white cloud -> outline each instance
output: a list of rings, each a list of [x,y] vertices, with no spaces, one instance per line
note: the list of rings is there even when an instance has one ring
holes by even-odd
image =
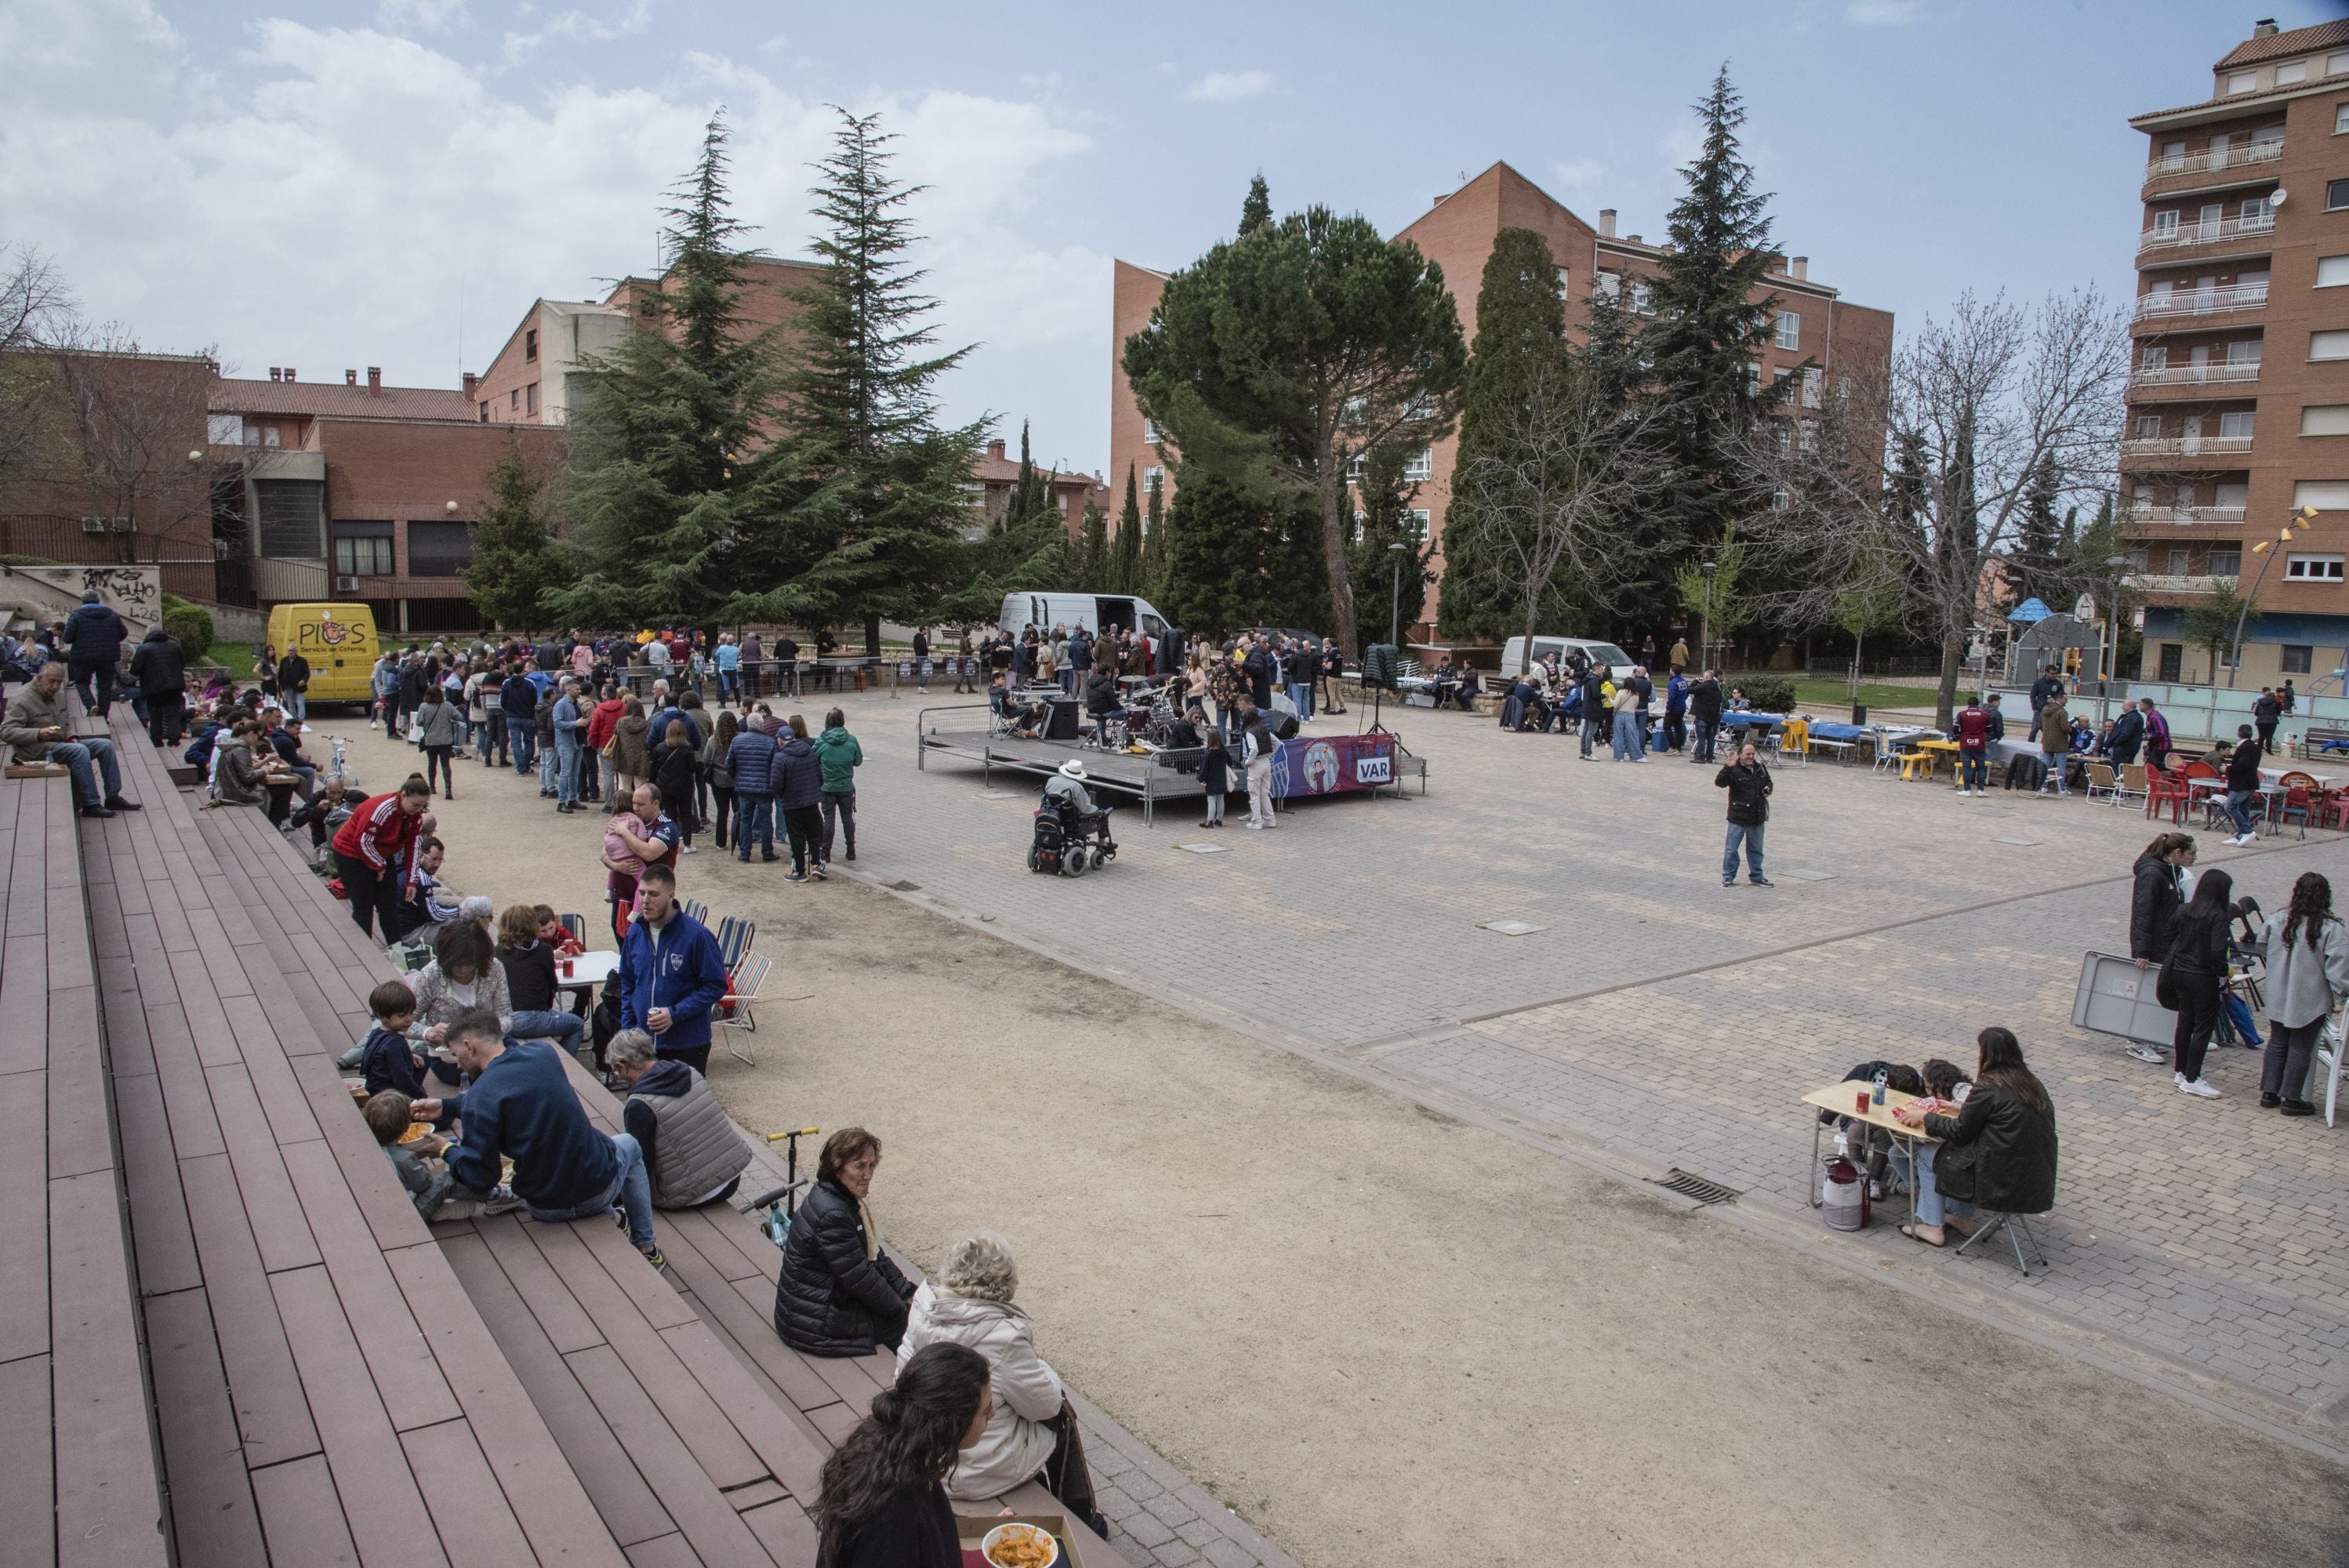
[[[650,21],[650,0],[633,0],[627,9],[606,18],[574,9],[559,15],[535,32],[505,34],[502,56],[509,66],[524,60],[549,40],[607,42],[646,32]]]
[[[833,114],[750,66],[712,56],[684,56],[656,88],[604,88],[579,81],[519,80],[383,32],[261,22],[227,83],[199,77],[180,38],[140,0],[0,0],[0,57],[52,67],[0,72],[0,239],[36,243],[57,257],[93,316],[119,320],[156,346],[220,346],[233,365],[294,364],[321,380],[344,367],[379,363],[395,384],[454,386],[461,318],[464,369],[481,370],[533,297],[599,297],[603,280],[650,267],[661,194],[688,169],[712,108],[728,106],[738,216],[760,227],[751,241],[780,255],[805,255],[812,163],[829,150]],[[1092,145],[1040,105],[957,93],[925,92],[849,101],[898,133],[899,172],[933,189],[914,202],[942,344],[985,343],[946,387],[950,414],[968,420],[985,408],[1034,413],[1056,448],[1090,452],[1102,440],[1095,355],[1109,318],[1108,259],[1062,238],[1048,170]]]
[[[1235,73],[1209,72],[1185,90],[1184,96],[1189,99],[1210,102],[1237,100],[1260,96],[1269,90],[1274,82],[1270,74],[1258,68]]]
[[[1846,8],[1847,19],[1857,25],[1889,26],[1903,26],[1916,19],[1920,10],[1920,0],[1853,0]]]
[[[377,11],[378,26],[388,31],[410,29],[430,32],[448,32],[469,24],[471,19],[466,0],[379,0]]]
[[[1598,160],[1586,158],[1569,160],[1555,160],[1550,167],[1557,183],[1568,188],[1583,188],[1590,186],[1604,173],[1604,167]]]

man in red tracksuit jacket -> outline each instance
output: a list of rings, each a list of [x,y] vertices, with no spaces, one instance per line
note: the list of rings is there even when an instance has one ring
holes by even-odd
[[[420,817],[430,800],[430,787],[419,777],[412,777],[397,790],[367,798],[336,831],[331,845],[355,923],[372,936],[378,916],[388,941],[396,928],[395,913],[399,900],[415,896],[416,845]]]

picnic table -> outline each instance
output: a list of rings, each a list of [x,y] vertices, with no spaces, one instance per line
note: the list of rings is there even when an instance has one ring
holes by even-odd
[[[563,990],[588,990],[608,979],[617,969],[621,955],[615,950],[590,950],[569,957],[556,959],[556,988]]]
[[[1909,1188],[1910,1225],[1916,1223],[1917,1147],[1939,1141],[1919,1129],[1899,1123],[1892,1112],[1920,1098],[1887,1088],[1883,1105],[1870,1104],[1864,1112],[1855,1109],[1857,1093],[1872,1093],[1872,1084],[1858,1080],[1849,1080],[1823,1087],[1802,1097],[1803,1104],[1882,1130],[1908,1147],[1909,1164]],[[1825,1121],[1816,1114],[1811,1118],[1813,1137],[1808,1176],[1810,1206],[1822,1207],[1818,1186],[1820,1170],[1819,1142]]]

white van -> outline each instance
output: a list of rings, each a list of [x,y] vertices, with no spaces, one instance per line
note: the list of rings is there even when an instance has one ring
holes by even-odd
[[[1156,645],[1167,631],[1167,620],[1147,601],[1136,596],[1034,592],[1007,593],[1002,603],[999,620],[1000,630],[1016,640],[1030,625],[1048,634],[1058,624],[1072,630],[1081,625],[1094,634],[1110,625],[1138,631]]]
[[[1635,662],[1619,646],[1609,642],[1558,636],[1537,636],[1532,639],[1531,657],[1536,662],[1555,654],[1562,667],[1569,649],[1578,649],[1592,665],[1605,666],[1613,679],[1620,681],[1630,676]],[[1503,679],[1513,680],[1526,670],[1528,655],[1526,638],[1520,636],[1509,638],[1502,654],[1499,674]]]

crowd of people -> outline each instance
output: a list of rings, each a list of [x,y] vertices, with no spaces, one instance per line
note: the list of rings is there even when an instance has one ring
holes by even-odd
[[[1692,764],[1713,764],[1724,713],[1750,711],[1751,706],[1741,688],[1725,686],[1720,671],[1706,667],[1692,677],[1679,662],[1670,665],[1660,693],[1646,665],[1636,665],[1619,684],[1609,667],[1595,663],[1578,646],[1565,654],[1547,653],[1504,686],[1498,723],[1507,731],[1579,735],[1579,757],[1589,760],[1603,739],[1613,761],[1645,762],[1651,753],[1689,751]],[[1439,708],[1448,697],[1468,709],[1480,688],[1474,665],[1453,664],[1449,655],[1429,681]]]

